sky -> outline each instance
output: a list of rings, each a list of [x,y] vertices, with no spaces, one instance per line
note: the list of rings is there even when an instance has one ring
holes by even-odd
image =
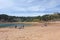
[[[60,12],[60,0],[0,0],[0,14],[5,14],[15,16],[36,16],[40,15],[51,14],[55,12]]]

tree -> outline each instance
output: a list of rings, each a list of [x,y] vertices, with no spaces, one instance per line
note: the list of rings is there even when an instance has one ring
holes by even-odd
[[[8,15],[2,14],[0,16],[0,20],[3,19],[3,20],[7,20],[8,19]]]

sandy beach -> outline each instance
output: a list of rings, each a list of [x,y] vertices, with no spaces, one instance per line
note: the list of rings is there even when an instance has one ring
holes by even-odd
[[[60,23],[56,24],[57,23],[53,24],[55,23],[51,24],[47,24],[49,25],[45,27],[42,27],[42,25],[38,25],[29,27],[25,27],[24,29],[12,28],[0,28],[0,40],[60,40]]]

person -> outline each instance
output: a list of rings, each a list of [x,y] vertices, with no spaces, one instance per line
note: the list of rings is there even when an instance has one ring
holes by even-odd
[[[17,28],[17,25],[15,25],[15,28]]]
[[[24,29],[24,25],[20,26],[22,27],[19,27],[19,29]]]
[[[47,26],[47,23],[45,23],[44,26]]]
[[[23,24],[23,28],[24,30],[24,26]]]

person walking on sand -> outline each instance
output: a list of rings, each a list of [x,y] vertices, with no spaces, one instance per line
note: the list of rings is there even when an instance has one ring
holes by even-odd
[[[15,28],[17,28],[17,25],[15,25]]]
[[[44,25],[43,23],[41,27],[47,27],[47,23],[44,23]]]
[[[24,29],[24,24],[22,28]]]
[[[44,23],[45,28],[47,25],[47,23]]]
[[[24,29],[24,25],[22,25],[21,29]]]
[[[24,25],[20,26],[22,27],[19,27],[19,29],[24,29]]]

